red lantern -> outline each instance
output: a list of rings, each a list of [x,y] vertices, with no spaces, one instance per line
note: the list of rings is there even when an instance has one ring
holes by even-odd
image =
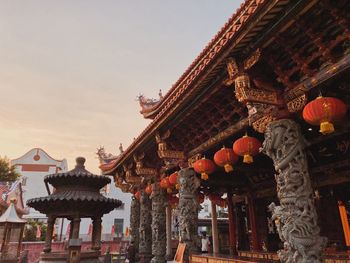
[[[149,196],[152,192],[152,185],[150,184],[146,186],[148,187],[145,188],[145,191]]]
[[[170,178],[167,177],[163,178],[160,182],[160,187],[166,189],[170,187],[171,186],[169,180],[169,179]]]
[[[179,173],[175,172],[173,173],[169,176],[169,180],[170,184],[175,185],[177,184],[177,178],[178,174]]]
[[[201,174],[201,179],[204,180],[208,180],[209,176],[207,176],[215,171],[215,164],[209,159],[203,158],[201,159],[196,161],[193,165],[193,167],[196,172]]]
[[[141,196],[141,192],[139,191],[137,191],[134,195],[137,200],[140,200]]]
[[[319,96],[314,100],[310,102],[304,107],[303,112],[303,117],[306,122],[312,125],[320,125],[320,132],[325,135],[334,132],[334,126],[332,122],[341,120],[346,115],[347,107],[344,102],[336,98],[330,97],[325,97]]]
[[[223,167],[227,173],[228,173],[234,170],[233,169],[232,165],[238,161],[238,156],[234,153],[232,149],[223,147],[223,148],[215,153],[214,157],[214,161],[218,166]]]
[[[262,146],[259,140],[256,139],[256,138],[245,135],[239,139],[234,142],[233,146],[233,150],[237,155],[242,156],[243,156],[243,162],[249,164],[253,162],[253,156],[258,154],[259,152],[259,148]]]

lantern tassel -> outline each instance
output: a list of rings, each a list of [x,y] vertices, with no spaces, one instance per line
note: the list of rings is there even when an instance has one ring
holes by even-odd
[[[204,180],[208,180],[209,177],[207,173],[201,173],[201,179]]]
[[[180,188],[180,184],[176,184],[175,187],[178,191]]]
[[[335,131],[334,126],[333,124],[327,121],[323,121],[325,122],[321,122],[320,127],[320,132],[324,135],[332,133]]]
[[[168,194],[172,193],[172,189],[171,188],[167,188],[167,193],[170,193]]]
[[[225,164],[224,167],[226,173],[232,172],[233,170],[233,169],[232,165],[228,164]]]
[[[243,158],[243,163],[247,163],[248,164],[253,163],[253,157],[249,154],[245,154]]]

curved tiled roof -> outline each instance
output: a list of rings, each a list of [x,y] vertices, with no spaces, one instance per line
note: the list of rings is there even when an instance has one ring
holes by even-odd
[[[97,189],[99,189],[111,182],[110,178],[106,176],[96,175],[86,170],[84,165],[85,159],[81,157],[77,157],[77,164],[74,169],[67,172],[47,175],[43,178],[45,183],[49,183],[55,188],[64,185],[89,186],[91,186]]]
[[[108,171],[104,171],[104,174],[109,174],[123,161],[125,157],[129,155],[140,141],[155,131],[159,126],[162,120],[168,117],[174,109],[173,105],[176,105],[179,100],[188,89],[194,81],[208,66],[227,45],[230,40],[234,37],[241,27],[256,11],[266,0],[245,0],[228,21],[219,31],[197,57],[185,71],[178,80],[171,88],[164,97],[164,98],[158,106],[159,111],[153,120],[143,131],[130,145],[119,159],[115,166]]]

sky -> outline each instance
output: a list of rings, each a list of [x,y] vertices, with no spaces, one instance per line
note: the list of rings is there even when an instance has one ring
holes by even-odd
[[[0,156],[6,156],[11,159],[18,158],[34,147],[40,147],[57,159],[67,158],[69,169],[73,169],[76,156],[83,156],[87,159],[86,166],[91,172],[99,173],[96,149],[103,145],[108,153],[117,154],[120,142],[126,148],[142,131],[151,121],[142,118],[136,96],[141,93],[150,98],[157,98],[160,88],[165,94],[239,6],[241,0],[73,0],[48,1],[44,0],[0,0]]]

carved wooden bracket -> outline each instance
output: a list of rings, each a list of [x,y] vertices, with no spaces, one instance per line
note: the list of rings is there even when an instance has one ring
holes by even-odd
[[[185,154],[183,151],[179,151],[171,149],[169,149],[166,141],[170,136],[170,130],[168,130],[162,135],[161,136],[158,132],[155,137],[158,145],[158,156],[163,160],[166,169],[169,169],[180,165],[184,162],[185,158]]]
[[[133,157],[136,165],[136,167],[135,171],[137,175],[143,177],[144,180],[149,180],[152,178],[156,177],[157,175],[158,174],[156,169],[151,167],[145,167],[144,162],[144,160],[145,154],[143,153],[139,154],[135,154]]]
[[[131,192],[132,186],[131,184],[125,183],[124,184],[124,179],[125,173],[123,172],[119,173],[116,173],[114,176],[115,186],[121,189],[121,191],[126,193],[127,192]]]
[[[134,175],[133,170],[133,163],[128,163],[130,164],[124,164],[123,167],[125,174],[125,181],[130,184],[140,184],[142,179],[141,177],[137,176]]]

